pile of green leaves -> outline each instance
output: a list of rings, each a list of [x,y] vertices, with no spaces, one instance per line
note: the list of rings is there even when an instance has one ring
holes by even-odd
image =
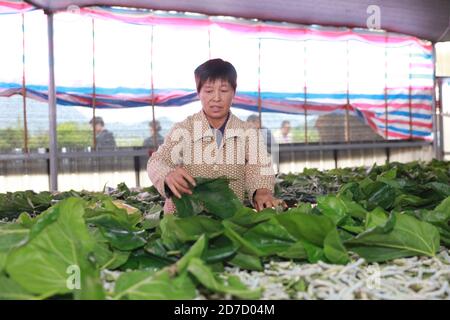
[[[237,277],[225,275],[224,266],[234,266],[247,270],[263,270],[265,262],[276,260],[290,260],[313,263],[319,261],[344,265],[358,256],[370,261],[382,262],[397,258],[422,255],[434,256],[441,245],[450,246],[450,200],[447,164],[436,163],[422,172],[415,173],[416,166],[391,165],[382,169],[374,166],[370,173],[342,184],[336,194],[316,196],[316,205],[302,203],[284,212],[277,209],[266,209],[259,213],[241,204],[229,187],[229,181],[224,178],[210,179],[198,178],[193,193],[174,200],[178,213],[161,216],[159,200],[151,201],[154,190],[148,190],[142,207],[130,210],[122,205],[134,201],[138,202],[143,198],[123,185],[112,195],[83,195],[73,192],[66,193],[39,215],[30,214],[30,208],[21,208],[22,213],[15,222],[0,224],[0,298],[31,299],[60,298],[69,299],[192,299],[198,295],[229,294],[236,298],[255,299],[260,297],[261,289],[248,289]],[[109,271],[118,271],[119,276],[109,279]],[[144,210],[155,214],[142,215]]]
[[[36,193],[30,190],[26,191],[10,192],[4,194],[0,194],[0,219],[13,219],[17,217],[19,213],[24,212],[28,212],[34,215],[38,214],[50,207],[52,203],[53,198],[50,192],[46,192]]]
[[[23,212],[14,223],[0,223],[0,299],[42,299],[47,298],[106,299],[194,299],[201,290],[210,293],[230,294],[238,298],[253,299],[260,297],[260,290],[248,290],[236,276],[220,277],[213,271],[214,267],[204,260],[203,256],[209,245],[209,239],[207,234],[190,235],[190,242],[176,244],[162,239],[170,239],[174,237],[174,232],[165,230],[165,224],[171,220],[160,220],[158,216],[145,217],[138,211],[130,213],[125,209],[117,207],[111,198],[95,199],[88,201],[79,197],[70,197],[60,201],[36,217]],[[103,270],[116,270],[121,272],[119,278],[114,280],[114,289],[105,290],[101,275]]]
[[[99,201],[105,199],[112,199],[134,207],[144,213],[152,213],[161,212],[164,202],[161,196],[154,187],[145,188],[131,191],[125,183],[121,183],[113,191],[108,194],[104,192],[77,191],[73,190],[61,192],[56,192],[52,193],[47,191],[37,193],[31,190],[4,193],[0,193],[0,220],[7,221],[12,221],[18,218],[21,213],[25,212],[33,217],[40,214],[51,206],[59,201],[72,197],[83,199],[89,201]]]
[[[309,262],[323,261],[342,264],[349,262],[349,252],[354,252],[369,261],[384,261],[396,258],[418,255],[434,256],[440,246],[440,233],[449,232],[448,223],[450,219],[450,197],[442,197],[440,205],[432,210],[421,209],[422,216],[418,217],[413,211],[400,211],[411,204],[391,189],[387,188],[388,184],[367,178],[358,183],[345,184],[338,194],[318,197],[316,207],[305,203],[284,213],[273,209],[266,209],[259,213],[238,204],[235,198],[229,197],[227,201],[219,202],[213,197],[205,197],[203,193],[187,196],[175,201],[177,208],[183,208],[182,214],[164,217],[162,224],[166,230],[172,230],[170,239],[163,237],[163,242],[175,245],[180,245],[193,240],[192,235],[207,234],[214,246],[215,251],[220,250],[222,260],[226,254],[228,258],[227,263],[246,269],[262,270],[263,262],[274,259],[286,259],[305,260]],[[393,172],[389,172],[379,177],[379,181],[390,177],[394,181]],[[207,252],[205,259],[211,262],[215,261]],[[390,198],[403,200],[389,203]],[[214,184],[220,185],[221,180],[215,180]],[[220,190],[217,185],[214,190]],[[395,189],[399,194],[401,189]],[[446,244],[444,236],[442,243]]]
[[[159,210],[161,212],[164,205],[164,200],[158,192],[154,186],[135,190],[131,190],[125,183],[120,183],[114,191],[108,194],[112,199],[119,200],[123,201],[125,204],[130,205],[138,209],[142,212],[149,213],[155,213]]]
[[[279,174],[277,178],[275,189],[277,196],[285,200],[286,203],[290,206],[295,206],[297,203],[302,202],[316,203],[316,197],[319,196],[329,194],[335,194],[344,183],[351,181],[357,181],[367,173],[367,169],[360,167],[358,168],[352,168],[334,169],[326,171],[321,171],[317,169],[305,168],[302,173],[298,174],[291,173],[287,174]]]
[[[4,298],[37,299],[47,298],[114,299],[192,299],[200,292],[230,294],[238,298],[259,298],[260,290],[248,290],[236,277],[221,277],[215,271],[222,271],[226,264],[249,270],[262,270],[264,262],[270,259],[292,259],[312,262],[323,261],[342,264],[349,262],[349,251],[355,252],[369,261],[383,261],[395,258],[416,255],[434,255],[439,248],[439,228],[410,215],[393,212],[389,214],[379,205],[370,211],[349,198],[351,188],[344,189],[341,194],[319,198],[317,207],[305,204],[285,212],[267,209],[259,213],[241,205],[229,188],[227,179],[198,179],[193,195],[175,201],[179,212],[175,215],[167,215],[161,220],[145,221],[139,212],[131,213],[119,208],[109,199],[94,202],[72,197],[61,201],[35,218],[23,213],[16,222],[0,225],[0,296]],[[114,290],[104,291],[100,274],[105,269],[123,271],[114,284]],[[450,198],[446,198],[434,211],[429,211],[427,217],[432,222],[441,222],[440,218],[449,212]],[[79,285],[70,286],[71,270],[80,270]]]
[[[371,168],[360,167],[354,168],[342,168],[323,171],[316,169],[305,168],[302,173],[296,174],[292,173],[279,175],[277,180],[276,189],[277,196],[285,200],[291,206],[295,206],[297,203],[304,202],[316,203],[316,197],[329,194],[336,194],[343,185],[352,182],[358,182],[367,178],[374,180],[381,174],[396,169],[396,178],[402,180],[402,183],[407,183],[412,189],[416,186],[421,186],[435,182],[445,184],[450,184],[450,162],[446,161],[433,160],[427,163],[418,161],[407,163],[391,162],[384,165],[378,165],[374,164]],[[417,193],[427,190],[418,188]]]

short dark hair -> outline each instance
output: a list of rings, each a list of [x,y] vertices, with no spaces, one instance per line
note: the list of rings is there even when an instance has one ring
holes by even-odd
[[[95,125],[97,124],[101,124],[99,125],[104,126],[104,122],[102,118],[103,117],[94,117],[96,118],[92,118],[89,123],[90,124],[94,123]]]
[[[202,87],[208,80],[213,81],[219,79],[227,81],[230,84],[234,91],[236,91],[237,83],[237,74],[236,70],[232,64],[219,58],[215,59],[212,59],[205,62],[197,67],[194,72],[195,78],[196,83],[197,93],[199,93]]]
[[[160,131],[161,130],[161,126],[159,121],[157,120],[153,121],[155,122],[151,121],[149,123],[149,127],[152,128],[153,128],[153,124],[154,122],[155,126],[156,131]]]
[[[253,122],[258,121],[259,123],[259,116],[255,114],[250,114],[252,115],[248,116],[247,121],[249,122]]]
[[[281,124],[281,127],[285,127],[283,126],[288,125],[290,126],[290,121],[288,120],[283,120]]]

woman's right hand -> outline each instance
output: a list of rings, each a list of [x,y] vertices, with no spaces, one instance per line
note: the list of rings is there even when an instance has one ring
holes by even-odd
[[[179,166],[168,174],[165,179],[165,183],[176,197],[181,198],[182,194],[192,194],[189,184],[195,187],[196,185],[194,178],[187,172],[185,168]]]

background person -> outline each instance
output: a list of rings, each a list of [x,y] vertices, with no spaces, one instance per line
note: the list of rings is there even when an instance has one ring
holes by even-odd
[[[96,136],[96,150],[101,150],[112,149],[116,148],[116,144],[115,139],[113,134],[105,128],[104,120],[100,117],[96,117],[92,119],[89,123],[91,126],[94,122],[94,128]]]
[[[154,125],[152,120],[149,122],[149,126],[150,136],[145,139],[142,146],[149,149],[149,156],[153,152],[157,150],[158,146],[162,145],[164,141],[164,137],[160,134],[161,128],[160,122],[156,119]],[[156,137],[156,142],[157,144],[155,146],[155,135]]]
[[[293,141],[293,134],[292,136],[290,121],[286,120],[282,121],[280,129],[276,132],[276,138],[278,143],[292,143]]]
[[[253,115],[248,116],[247,120],[254,128],[258,129],[262,129],[262,131],[261,131],[266,142],[267,149],[268,153],[271,153],[271,143],[275,141],[271,132],[270,129],[267,128],[263,126],[260,126],[259,116],[255,114],[251,114]]]

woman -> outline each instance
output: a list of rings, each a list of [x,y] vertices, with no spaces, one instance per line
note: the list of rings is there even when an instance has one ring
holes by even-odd
[[[148,154],[150,157],[152,153],[155,152],[158,147],[158,146],[162,144],[164,140],[163,136],[160,134],[161,128],[160,122],[157,120],[153,121],[155,122],[151,121],[149,123],[150,136],[145,139],[143,143],[143,147],[148,149]]]
[[[286,120],[283,120],[280,128],[277,132],[276,130],[275,136],[279,144],[280,143],[292,143],[293,141],[293,137],[292,135],[290,121]]]
[[[194,72],[198,96],[201,102],[202,110],[183,121],[174,125],[164,142],[149,160],[147,167],[149,177],[157,189],[166,200],[164,211],[169,214],[175,211],[174,203],[169,199],[172,195],[181,198],[182,194],[192,194],[191,188],[196,185],[193,177],[202,177],[213,178],[223,176],[230,178],[230,187],[242,202],[246,191],[255,209],[259,211],[268,207],[274,207],[285,203],[273,197],[274,183],[274,175],[271,163],[265,146],[259,133],[253,134],[256,130],[250,124],[239,119],[231,113],[230,109],[236,90],[237,73],[232,64],[221,59],[212,59],[198,66]]]

